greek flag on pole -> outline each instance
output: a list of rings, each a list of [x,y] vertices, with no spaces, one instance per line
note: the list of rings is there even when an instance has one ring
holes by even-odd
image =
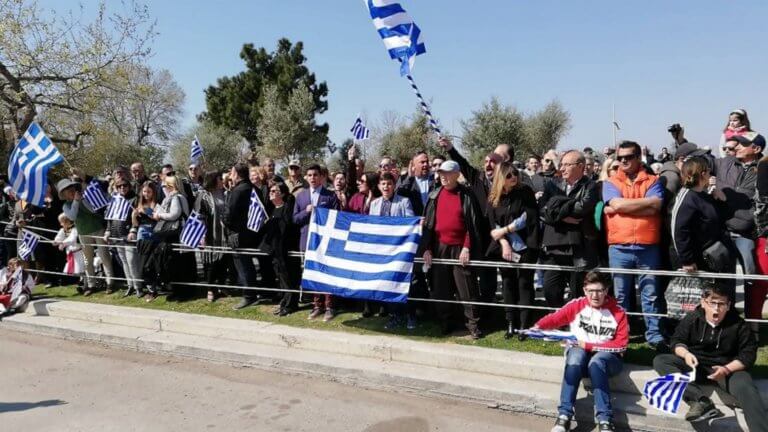
[[[114,194],[112,198],[106,211],[104,219],[107,220],[121,221],[125,221],[128,215],[132,208],[131,201],[119,194]]]
[[[98,181],[94,179],[88,185],[85,190],[83,194],[84,199],[93,211],[97,211],[105,207],[110,203],[109,199],[104,192],[101,187]]]
[[[383,41],[392,59],[398,59],[401,63],[401,76],[409,75],[414,65],[416,56],[426,52],[425,46],[421,39],[421,31],[408,15],[399,2],[391,0],[365,0],[375,27]]]
[[[370,138],[370,133],[369,129],[364,126],[360,117],[358,116],[350,131],[351,131],[356,141],[357,140],[365,140]]]
[[[47,173],[51,167],[61,163],[64,159],[57,149],[37,123],[32,122],[11,155],[9,160],[8,171],[9,181],[13,190],[19,198],[37,206],[43,208],[47,182]]]
[[[32,255],[40,240],[40,236],[26,230],[22,230],[22,239],[21,243],[18,248],[18,256],[24,260],[28,260]]]
[[[643,394],[651,406],[657,409],[670,414],[676,414],[683,396],[683,394],[689,382],[695,381],[695,370],[689,373],[674,373],[650,380],[644,385]]]
[[[311,217],[301,286],[309,290],[325,292],[344,297],[390,302],[406,302],[412,276],[413,262],[421,236],[420,217],[386,217],[362,215],[315,207]]]
[[[540,339],[546,341],[565,341],[576,342],[577,338],[570,332],[555,330],[526,329],[525,329],[524,330],[520,330],[517,332],[527,336],[534,339]]]
[[[197,136],[195,135],[194,139],[191,144],[191,163],[198,163],[199,159],[203,156],[203,149],[201,145]]]
[[[255,232],[259,231],[267,219],[267,213],[255,190],[252,190],[250,203],[248,213],[247,228],[250,230]]]
[[[183,228],[180,236],[180,240],[182,244],[190,248],[197,248],[200,244],[205,236],[207,231],[204,221],[201,220],[200,216],[197,212],[192,211]]]

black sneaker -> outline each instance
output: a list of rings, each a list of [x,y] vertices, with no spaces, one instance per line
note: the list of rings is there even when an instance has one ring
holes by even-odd
[[[560,415],[556,420],[555,424],[551,430],[551,432],[566,432],[570,431],[571,427],[571,418],[563,415]]]
[[[602,421],[598,423],[598,427],[597,430],[601,432],[612,432],[616,430],[612,421]]]
[[[692,422],[698,422],[720,417],[724,415],[714,404],[709,398],[703,398],[702,399],[691,404],[688,412],[685,417],[686,421]]]

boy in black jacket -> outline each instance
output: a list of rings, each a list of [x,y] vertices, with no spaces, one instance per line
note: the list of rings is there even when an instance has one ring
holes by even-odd
[[[719,385],[736,398],[742,407],[750,431],[768,431],[768,418],[760,394],[747,371],[756,361],[757,343],[747,323],[731,308],[727,288],[712,281],[706,281],[700,306],[695,310],[686,315],[677,327],[671,343],[674,354],[661,354],[654,359],[654,368],[659,374],[663,375],[696,369],[696,381],[689,383],[682,398],[691,406],[685,420],[692,422],[705,420],[723,415],[703,392],[700,384],[706,383]]]

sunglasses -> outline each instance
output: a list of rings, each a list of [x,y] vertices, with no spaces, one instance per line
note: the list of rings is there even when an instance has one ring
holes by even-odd
[[[633,154],[629,155],[625,155],[617,156],[617,158],[616,159],[621,162],[628,162],[633,160],[637,158],[637,155]]]
[[[619,168],[619,166],[611,166],[609,169],[613,171],[618,170]]]
[[[505,179],[507,179],[508,180],[513,178],[514,177],[515,177],[513,173],[507,173],[505,177]]]
[[[736,147],[729,147],[725,146],[721,148],[723,149],[721,150],[726,151],[736,151]]]
[[[551,159],[543,159],[543,162],[548,163],[550,163],[555,162]]]

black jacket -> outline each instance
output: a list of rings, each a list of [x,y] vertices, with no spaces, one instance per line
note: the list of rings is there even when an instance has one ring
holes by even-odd
[[[756,228],[754,218],[754,212],[755,208],[754,199],[756,189],[757,171],[757,162],[744,164],[734,157],[730,156],[716,160],[714,174],[717,178],[717,188],[725,194],[728,205],[732,213],[725,223],[729,231],[753,240],[756,236]]]
[[[528,185],[521,184],[509,193],[501,196],[498,207],[493,207],[489,202],[487,211],[490,228],[507,226],[524,213],[526,214],[526,227],[516,232],[526,244],[527,248],[523,256],[522,262],[535,262],[536,253],[539,248],[539,214],[534,192]],[[487,255],[492,256],[499,256],[501,252],[501,247],[498,241],[492,240],[489,245]],[[532,260],[525,259],[530,257]]]
[[[598,265],[597,247],[598,233],[594,220],[595,207],[601,198],[596,183],[584,175],[566,195],[566,182],[562,179],[556,178],[546,183],[544,193],[539,201],[540,216],[543,223],[542,248],[548,253],[559,253],[573,256],[575,266],[583,268],[592,268]],[[582,220],[579,224],[570,224],[563,221],[566,217],[570,217]]]
[[[481,210],[485,215],[485,202],[486,204],[491,185],[491,181],[486,176],[484,172],[470,165],[470,163],[453,147],[448,153],[450,158],[458,163],[462,174],[465,178],[469,187],[478,201],[483,204]]]
[[[677,197],[673,208],[670,223],[673,237],[673,242],[677,256],[677,262],[681,265],[689,265],[694,263],[701,269],[705,271],[715,271],[709,268],[703,258],[702,251],[719,240],[723,240],[727,231],[724,224],[725,217],[728,213],[728,208],[726,203],[714,199],[707,192],[698,192],[684,188]]]
[[[673,350],[677,346],[683,346],[696,356],[701,366],[725,365],[736,358],[748,368],[752,367],[756,361],[757,343],[749,326],[737,313],[734,309],[729,310],[721,323],[713,328],[706,320],[705,312],[700,305],[697,309],[687,314],[677,326],[674,334],[671,339],[671,346]]]
[[[420,216],[424,214],[425,205],[422,203],[421,196],[421,191],[415,176],[409,176],[401,181],[397,188],[396,194],[408,198],[410,202],[415,215]],[[435,189],[436,185],[434,178],[430,173],[429,178],[429,191],[431,192]]]
[[[231,247],[250,248],[256,248],[260,239],[256,232],[247,229],[248,211],[250,204],[251,193],[254,189],[261,200],[264,202],[259,190],[252,187],[251,183],[246,180],[241,180],[229,193],[227,205],[227,210],[223,218],[224,224],[229,231],[229,243]]]
[[[460,196],[463,216],[470,238],[471,245],[470,250],[470,255],[472,259],[480,259],[483,257],[487,247],[486,237],[489,237],[490,233],[485,233],[480,230],[479,222],[483,220],[482,212],[476,198],[466,186],[458,185],[458,191]],[[437,198],[443,188],[442,186],[430,193],[425,212],[420,255],[426,250],[436,251],[437,243],[436,233],[435,231]]]

